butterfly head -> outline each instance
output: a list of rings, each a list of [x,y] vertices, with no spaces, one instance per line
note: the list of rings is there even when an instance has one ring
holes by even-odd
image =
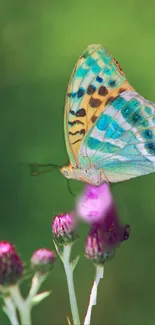
[[[72,166],[70,163],[70,165],[62,167],[61,169],[60,167],[60,171],[63,175],[64,176],[68,179],[74,179],[86,182],[87,183],[89,183],[90,179],[89,181],[89,174],[88,170],[83,169],[77,166],[78,167]],[[87,176],[88,174],[88,178]]]
[[[63,166],[65,167],[60,168],[60,172],[62,173],[64,177],[69,179],[73,178],[73,169],[75,168],[70,165],[67,166]]]

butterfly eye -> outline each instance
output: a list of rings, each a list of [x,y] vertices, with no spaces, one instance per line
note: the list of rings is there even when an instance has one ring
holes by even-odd
[[[70,175],[68,168],[64,167],[60,169],[61,173],[67,178],[69,178],[69,173]]]
[[[64,176],[67,177],[69,176],[69,172],[68,169],[64,169]]]

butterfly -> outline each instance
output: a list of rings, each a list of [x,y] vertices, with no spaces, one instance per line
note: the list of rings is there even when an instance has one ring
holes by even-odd
[[[108,51],[101,45],[94,44],[89,46],[80,57],[75,65],[69,81],[66,97],[64,116],[64,129],[66,148],[69,156],[70,164],[61,168],[60,171],[66,178],[79,180],[94,185],[98,186],[105,181],[110,183],[121,182],[139,176],[149,174],[155,172],[155,104],[140,96],[128,82],[123,71],[118,63]]]

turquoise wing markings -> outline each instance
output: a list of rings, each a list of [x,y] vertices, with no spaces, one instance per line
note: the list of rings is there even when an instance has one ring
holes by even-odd
[[[97,169],[102,169],[107,178],[111,182],[118,182],[142,175],[149,174],[155,172],[155,104],[148,101],[135,92],[129,91],[125,91],[118,96],[108,105],[106,107],[104,111],[99,117],[91,129],[89,130],[82,143],[79,152],[79,161],[82,168],[88,168],[91,166]]]
[[[97,118],[102,110],[102,107],[106,105],[106,100],[112,97],[111,95],[115,97],[120,89],[120,86],[125,87],[129,86],[125,76],[113,57],[111,55],[102,45],[97,44],[88,46],[87,50],[80,56],[75,65],[69,81],[66,97],[64,120],[64,129],[66,146],[70,161],[73,166],[78,166],[78,158],[77,158],[80,145],[86,133],[94,122],[93,115]]]

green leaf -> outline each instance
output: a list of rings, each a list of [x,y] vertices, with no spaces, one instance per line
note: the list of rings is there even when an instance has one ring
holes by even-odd
[[[63,246],[58,246],[55,240],[53,238],[53,242],[58,255],[59,255],[60,259],[62,255],[63,254],[63,250],[64,250]]]
[[[71,263],[72,270],[73,272],[80,258],[79,254]]]
[[[38,304],[47,297],[51,294],[51,291],[47,291],[43,292],[35,296],[32,300],[32,305],[34,306]]]

